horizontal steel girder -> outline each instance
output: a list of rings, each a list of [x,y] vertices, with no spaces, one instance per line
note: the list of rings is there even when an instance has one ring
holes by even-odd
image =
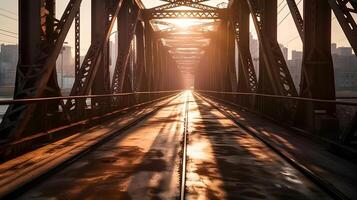
[[[203,10],[215,10],[219,8],[209,6],[207,5],[201,4],[201,2],[209,1],[207,0],[201,1],[183,0],[175,0],[166,4],[162,5],[152,8],[154,10],[165,10],[175,8],[182,6],[190,7],[193,8]]]
[[[177,39],[208,39],[213,35],[209,32],[201,32],[199,33],[197,32],[190,34],[175,32],[155,32],[155,36],[158,38]]]
[[[157,10],[145,9],[143,10],[142,11],[142,18],[143,20],[164,19],[173,19],[171,18],[180,19],[180,18],[187,19],[224,19],[228,17],[228,9],[221,9],[214,11],[191,10]]]

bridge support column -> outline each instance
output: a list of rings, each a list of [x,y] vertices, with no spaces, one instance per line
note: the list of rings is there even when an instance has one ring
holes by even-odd
[[[147,91],[147,72],[145,60],[145,45],[144,26],[141,21],[137,23],[136,32],[136,42],[137,40],[136,46],[137,52],[136,69],[137,75],[135,81],[135,91]]]
[[[260,43],[260,57],[259,76],[258,93],[286,96],[296,96],[298,95],[290,73],[283,55],[277,40],[277,0],[247,0]],[[257,100],[257,106],[260,111],[261,112],[276,119],[282,120],[288,123],[293,123],[293,115],[295,108],[295,102],[284,99],[275,99],[268,97],[259,97]]]
[[[249,14],[248,6],[242,1],[240,1],[242,5],[240,5],[239,10],[236,11],[239,12],[239,37],[240,43],[239,41],[240,49],[243,51],[250,51],[249,45],[250,45],[249,29],[250,25],[249,20]],[[249,78],[245,76],[244,69],[243,61],[241,57],[241,55],[239,55],[238,70],[238,91],[241,92],[251,92],[248,84],[246,84],[250,81],[246,79]],[[238,54],[244,53],[239,51]],[[246,8],[244,9],[243,10],[243,5]]]
[[[239,0],[234,2],[233,7],[235,11],[233,16],[234,26],[233,28],[236,34],[236,38],[238,47],[238,82],[237,91],[247,93],[252,93],[256,92],[257,86],[257,79],[255,70],[250,50],[250,18],[249,20],[250,13],[248,5],[246,0]],[[255,105],[254,101],[256,97],[251,97],[239,96],[238,99],[240,104],[248,107],[252,107]]]
[[[48,82],[44,85],[40,87],[38,83],[44,78],[46,69],[44,69],[46,60],[49,57],[54,44],[53,40],[55,8],[55,0],[36,0],[32,1],[20,0],[19,3],[19,61],[17,67],[15,86],[14,99],[32,98],[37,97],[37,91],[41,89],[41,97],[47,97],[60,96],[61,94],[57,81],[56,70],[48,71],[46,73],[49,77]],[[7,140],[9,141],[20,138],[26,129],[26,136],[36,131],[44,130],[53,125],[47,121],[49,118],[58,117],[58,102],[53,102],[39,107],[35,105],[10,105],[6,112],[0,127],[0,140]],[[36,112],[36,119],[41,118],[43,121],[34,120],[33,116]],[[48,124],[48,126],[43,126],[43,123]],[[57,122],[60,120],[54,120]]]
[[[154,36],[152,28],[149,22],[147,20],[145,23],[145,59],[147,75],[147,79],[148,83],[147,82],[148,91],[153,91],[153,65],[154,67],[153,60],[153,44]]]
[[[128,70],[129,62],[132,50],[132,43],[136,31],[136,27],[138,18],[139,8],[133,4],[133,1],[123,1],[122,7],[119,13],[117,22],[118,34],[119,39],[118,46],[118,57],[113,77],[112,88],[112,93],[121,93],[125,91],[128,92],[133,91],[131,81],[133,77],[129,69]]]
[[[275,0],[260,0],[261,5],[260,3],[261,20],[262,32],[264,35],[264,37],[268,39],[268,40],[277,41],[277,1]],[[270,78],[269,75],[268,67],[264,59],[264,50],[262,46],[263,45],[259,45],[259,76],[258,93],[269,94],[274,94],[275,92],[273,88],[273,83]],[[265,109],[267,105],[268,104],[265,104]]]
[[[222,75],[222,71],[224,65],[222,62],[222,38],[222,30],[218,30],[216,34],[216,38],[214,40],[214,45],[213,50],[214,54],[213,71],[214,72],[213,75],[214,80],[213,85],[215,91],[223,91],[223,83],[224,79]]]
[[[277,0],[259,0],[260,4],[259,8],[261,15],[261,22],[263,37],[267,40],[273,41],[277,41]],[[259,44],[259,76],[257,92],[261,94],[271,94],[280,95],[276,88],[274,81],[278,81],[272,78],[270,70],[265,58],[264,59],[265,54],[265,50],[263,46]],[[268,98],[262,97],[257,97],[257,106],[260,111],[269,115],[276,112],[275,108],[276,104],[273,100]]]
[[[91,0],[92,17],[91,22],[92,22],[91,27],[91,43],[97,43],[103,40],[106,36],[106,28],[109,21],[109,2],[101,0]],[[110,94],[110,83],[109,60],[109,40],[104,43],[103,47],[100,52],[101,62],[98,64],[99,66],[98,70],[95,76],[93,84],[91,90],[91,94],[95,95]],[[104,106],[110,102],[107,98],[105,99],[96,99],[92,101],[92,106],[100,108]]]
[[[228,22],[227,33],[228,37],[227,42],[228,64],[228,71],[230,79],[230,91],[235,92],[237,92],[238,83],[236,69],[235,57],[236,53],[236,47],[234,29],[234,25],[232,22]]]
[[[208,75],[208,79],[207,83],[205,83],[207,91],[208,90],[215,90],[215,74],[214,67],[216,56],[214,53],[215,46],[215,42],[213,38],[211,40],[211,49],[210,47],[207,51],[207,66],[206,64],[207,71],[209,71]]]
[[[331,9],[327,1],[323,0],[306,0],[304,3],[304,46],[302,72],[302,77],[300,93],[301,97],[330,100],[335,100],[335,85],[333,63],[331,53]],[[299,125],[311,131],[335,130],[338,127],[336,117],[336,105],[331,104],[313,103],[308,103],[304,102],[299,104],[298,121]]]
[[[232,92],[237,91],[237,79],[235,67],[235,46],[234,27],[230,21],[223,21],[222,24],[219,42],[220,42],[220,61],[217,67],[220,69],[221,74],[219,78],[221,83],[221,91],[228,92]],[[227,94],[228,95],[223,95],[226,99],[230,99],[232,101],[236,100],[235,99],[233,95]]]
[[[155,39],[153,42],[153,64],[152,68],[153,82],[153,89],[154,91],[158,91],[159,89],[159,82],[158,78],[159,78],[158,74],[159,70],[160,60],[161,56],[159,52],[159,43],[158,39]]]

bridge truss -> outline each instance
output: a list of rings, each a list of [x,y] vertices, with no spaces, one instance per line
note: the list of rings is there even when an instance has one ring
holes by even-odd
[[[231,0],[223,9],[207,5],[208,0],[162,0],[163,5],[147,9],[140,0],[92,0],[91,44],[82,63],[80,61],[81,24],[80,19],[80,11],[82,0],[70,0],[60,20],[55,18],[55,0],[19,0],[19,8],[20,35],[19,39],[20,53],[17,71],[14,99],[52,98],[62,96],[57,80],[56,61],[73,24],[75,28],[75,81],[69,97],[63,100],[55,99],[45,103],[13,104],[8,109],[0,126],[0,139],[5,145],[44,131],[43,123],[51,122],[47,129],[55,128],[70,123],[74,123],[89,117],[86,113],[90,110],[97,115],[110,111],[108,105],[121,105],[123,98],[104,96],[135,92],[171,91],[183,88],[182,74],[195,74],[195,89],[202,92],[237,92],[242,94],[233,98],[226,94],[219,94],[220,97],[238,101],[244,107],[253,109],[273,118],[278,119],[310,131],[324,129],[317,124],[336,124],[336,104],[304,102],[263,97],[253,94],[264,94],[285,97],[298,97],[325,100],[335,100],[334,69],[330,50],[331,38],[331,8],[353,48],[357,52],[356,23],[352,15],[356,13],[357,5],[356,0],[304,0],[304,16],[301,15],[295,0],[286,0],[297,29],[304,46],[304,55],[300,92],[296,89],[277,39],[277,0]],[[260,50],[259,67],[254,65],[249,47],[249,37],[250,15],[258,35]],[[109,41],[115,26],[118,30],[118,49],[114,72],[110,74],[109,61]],[[198,19],[211,21],[193,25],[184,30],[163,19]],[[357,114],[349,129],[342,137],[343,142],[355,141]],[[105,95],[89,102],[84,98],[75,98],[88,95]],[[237,54],[239,62],[236,68],[235,59]],[[134,97],[127,101],[135,101]],[[176,9],[184,6],[186,9]]]

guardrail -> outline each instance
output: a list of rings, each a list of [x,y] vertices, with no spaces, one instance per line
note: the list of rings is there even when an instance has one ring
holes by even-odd
[[[201,93],[240,107],[290,127],[296,128],[306,133],[314,133],[320,137],[326,138],[344,144],[353,142],[357,140],[357,102],[350,101],[356,99],[355,97],[337,97],[342,100],[332,100],[305,98],[299,97],[252,93],[234,92],[225,92],[205,90],[197,90],[197,92]],[[308,110],[313,106],[312,112]]]
[[[0,140],[0,152],[6,148],[17,149],[11,156],[23,153],[37,145],[62,138],[71,134],[77,130],[99,124],[116,116],[127,112],[176,95],[183,90],[173,90],[171,91],[135,92],[131,93],[112,94],[100,95],[74,96],[60,97],[52,97],[28,99],[0,100],[0,106],[21,106],[33,104],[36,104],[36,112],[32,115],[31,125],[26,130],[26,134],[19,138],[10,141]],[[69,101],[76,101],[81,103],[81,106],[72,110],[67,109],[65,104]],[[0,126],[0,130],[4,131],[3,127]],[[6,118],[6,112],[3,118]]]
[[[125,93],[115,94],[95,95],[75,96],[54,97],[38,98],[23,99],[7,100],[0,100],[0,105],[8,105],[23,104],[38,103],[55,101],[62,100],[69,100],[90,99],[108,97],[123,97],[127,96],[144,95],[153,95],[164,94],[181,92],[183,90],[174,90],[172,91],[163,91],[143,92],[139,92]]]
[[[128,107],[154,100],[172,94],[180,92],[182,90],[174,90],[172,91],[162,91],[140,92],[113,94],[95,95],[73,96],[54,97],[50,97],[27,99],[0,100],[0,106],[24,106],[34,104],[36,104],[42,109],[37,113],[40,120],[49,121],[45,118],[57,118],[57,121],[68,121],[68,123],[85,119],[91,116],[104,114],[111,111]],[[71,102],[76,102],[77,106],[69,106]],[[6,113],[0,113],[1,117],[6,117]]]

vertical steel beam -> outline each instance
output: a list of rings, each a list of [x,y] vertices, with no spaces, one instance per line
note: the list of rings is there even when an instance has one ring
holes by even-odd
[[[126,76],[128,75],[127,72],[128,62],[129,64],[130,50],[131,46],[135,33],[137,22],[139,11],[139,9],[134,5],[132,1],[123,1],[123,7],[120,12],[118,18],[118,25],[117,23],[119,35],[118,48],[118,56],[116,65],[113,77],[112,88],[112,93],[119,93],[123,92],[124,85]]]
[[[160,86],[159,79],[159,74],[160,60],[161,56],[159,52],[160,48],[159,47],[160,40],[159,39],[155,39],[153,42],[153,65],[152,69],[153,81],[153,85],[154,91],[158,91],[159,89],[159,84]]]
[[[148,82],[147,83],[148,91],[152,91],[153,87],[152,86],[152,76],[153,58],[153,48],[152,44],[153,38],[153,31],[151,26],[149,22],[147,20],[144,25],[145,30],[145,63],[147,79]]]
[[[218,30],[216,34],[216,38],[214,40],[214,52],[213,56],[214,56],[213,68],[214,72],[213,76],[214,78],[214,83],[213,81],[214,86],[213,86],[215,91],[223,91],[223,82],[221,62],[222,56],[222,41],[221,43],[222,30]]]
[[[54,0],[36,0],[31,2],[20,0],[19,5],[19,60],[17,68],[15,86],[14,99],[27,98],[32,98],[42,96],[60,96],[60,90],[57,81],[56,72],[54,66],[54,62],[51,68],[52,70],[48,69],[47,60],[50,56],[51,51],[55,45],[54,40],[55,36],[54,31],[54,27],[55,4]],[[40,108],[35,105],[11,105],[8,109],[1,124],[1,138],[10,140],[18,138],[26,128],[26,133],[29,134],[42,128],[38,120],[33,120],[32,115],[36,112],[38,116],[44,118],[47,114],[56,112],[58,109],[57,103],[43,106]],[[32,120],[31,127],[27,126]],[[44,86],[41,85],[43,82]]]
[[[55,46],[55,25],[56,9],[56,5],[55,0],[42,0],[41,5],[41,14],[42,36],[42,41],[43,39],[42,46],[44,42],[47,47],[43,47],[42,51],[47,48]],[[61,92],[60,88],[58,84],[57,76],[57,72],[56,68],[54,68],[50,77],[43,95],[45,97],[52,97],[61,96]],[[57,101],[50,103],[45,106],[41,106],[37,108],[36,113],[43,116],[53,116],[53,114],[58,112],[58,108],[61,101]],[[43,127],[43,122],[37,122],[39,127]],[[34,121],[31,126],[36,126]],[[48,120],[54,120],[53,118]],[[51,124],[54,122],[50,122]]]
[[[228,47],[228,21],[224,20],[221,25],[220,38],[219,37],[220,47],[220,57],[219,55],[220,60],[217,66],[218,69],[220,69],[220,74],[219,81],[221,84],[221,91],[229,91],[231,90],[230,87],[231,82],[230,77],[228,73],[229,66]]]
[[[137,51],[137,60],[136,67],[137,77],[135,81],[136,87],[135,86],[135,91],[147,91],[147,82],[146,77],[147,73],[145,63],[145,43],[144,26],[142,22],[137,22],[136,35],[136,39],[137,43],[136,47]]]
[[[277,0],[247,0],[249,8],[259,40],[260,55],[259,78],[258,93],[271,94],[285,96],[298,96],[297,92],[286,62],[277,40]],[[293,119],[293,114],[295,110],[295,103],[291,101],[285,101],[264,97],[259,97],[256,101],[257,108],[263,113],[277,119],[284,120],[287,122],[292,123]]]
[[[260,5],[259,6],[259,11],[261,15],[261,31],[264,39],[272,41],[277,41],[277,0],[259,0]],[[277,93],[279,89],[273,89],[279,86],[274,86],[274,82],[277,77],[271,77],[269,69],[269,65],[264,58],[266,55],[263,45],[259,45],[259,80],[258,93],[271,94]]]
[[[38,60],[37,59],[41,51],[40,47],[41,39],[41,15],[40,11],[41,7],[41,0],[35,0],[30,2],[26,0],[20,0],[19,3],[19,60],[20,64],[27,65],[36,65]]]
[[[76,76],[80,73],[79,72],[81,66],[80,55],[80,11],[78,11],[76,15],[75,22],[75,74]]]
[[[216,66],[218,57],[217,52],[217,36],[214,36],[211,40],[212,45],[211,43],[210,60],[210,67],[211,71],[210,76],[210,83],[209,87],[211,91],[212,90],[218,91],[218,85],[216,81],[217,72],[216,70]]]
[[[109,22],[109,0],[91,0],[91,11],[92,9],[91,18],[91,43],[97,43],[106,38],[106,28]],[[93,84],[91,88],[91,94],[95,95],[108,94],[110,93],[110,84],[109,61],[109,38],[104,43],[100,50],[100,54],[101,60],[100,60],[97,72],[95,75]],[[102,99],[98,99],[92,101],[92,106],[98,107],[102,104],[108,103]]]
[[[229,20],[222,22],[224,23],[222,27],[221,40],[220,40],[222,44],[221,57],[220,68],[222,68],[222,74],[221,81],[223,81],[223,90],[226,91],[236,91],[237,89],[237,80],[235,68],[235,47],[234,26]]]
[[[323,0],[310,0],[304,2],[304,46],[302,72],[301,89],[300,94],[302,97],[319,99],[335,100],[335,85],[333,63],[331,53],[331,10],[327,1]],[[299,105],[300,112],[306,113],[303,115],[300,114],[299,120],[304,126],[310,130],[323,129],[323,126],[336,126],[335,115],[336,117],[336,107],[332,104],[327,104],[315,103],[313,104],[305,104],[305,106]]]
[[[247,0],[249,7],[257,33],[259,39],[260,45],[261,58],[262,58],[260,67],[259,80],[259,86],[258,91],[261,92],[286,96],[297,96],[297,92],[289,71],[285,60],[277,40],[277,0]]]
[[[238,91],[243,92],[253,92],[253,93],[257,91],[258,83],[254,66],[250,50],[250,27],[249,16],[250,14],[248,5],[245,0],[239,0],[235,1],[232,7],[234,9],[233,16],[233,22],[236,27],[233,27],[235,32],[238,49],[239,58],[238,67]]]

